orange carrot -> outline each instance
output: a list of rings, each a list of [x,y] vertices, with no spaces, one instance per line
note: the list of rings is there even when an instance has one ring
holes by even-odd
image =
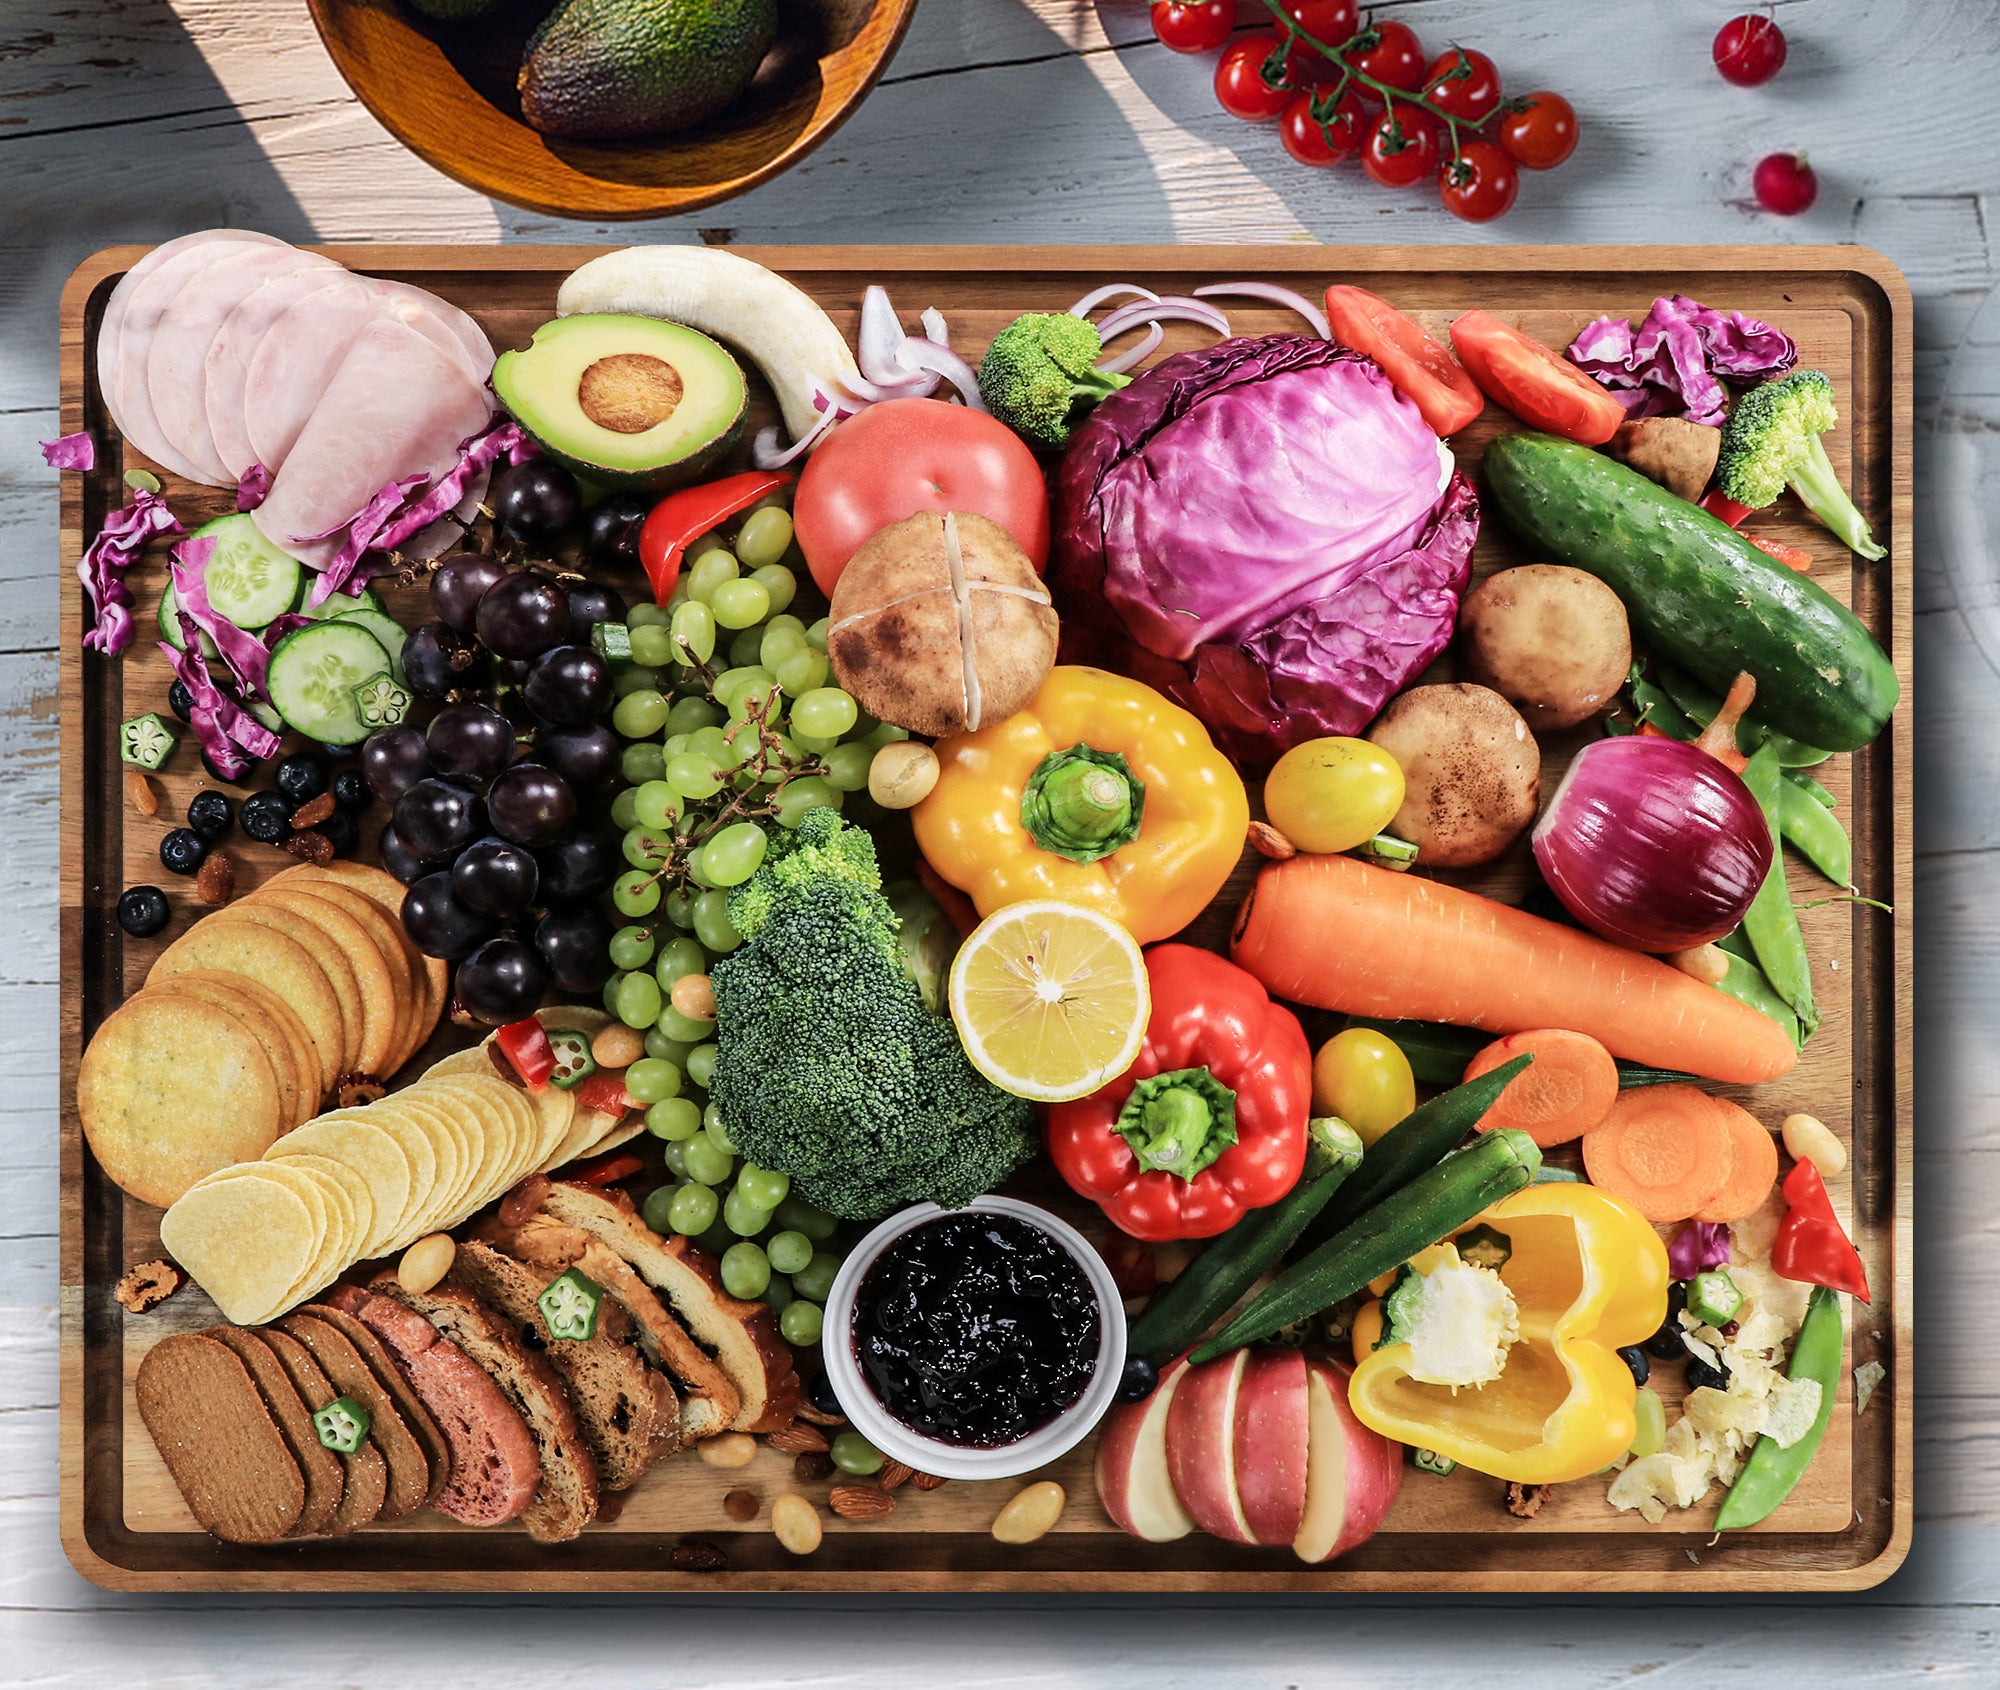
[[[1688,1219],[1702,1210],[1729,1185],[1735,1153],[1729,1120],[1715,1100],[1691,1085],[1667,1084],[1623,1092],[1601,1124],[1583,1136],[1583,1156],[1589,1182],[1632,1205],[1646,1220],[1659,1224]]]
[[[1722,1113],[1731,1133],[1733,1158],[1730,1176],[1721,1192],[1692,1217],[1700,1222],[1721,1223],[1738,1221],[1760,1209],[1778,1178],[1777,1144],[1772,1134],[1744,1109],[1724,1099],[1710,1099]]]
[[[1619,1096],[1619,1076],[1615,1061],[1601,1043],[1588,1035],[1560,1029],[1541,1029],[1504,1037],[1477,1053],[1463,1075],[1468,1082],[1525,1053],[1535,1061],[1506,1087],[1478,1124],[1481,1131],[1510,1126],[1526,1132],[1544,1149],[1577,1139],[1604,1119]]]
[[[1792,1070],[1798,1057],[1790,1037],[1769,1017],[1651,957],[1428,878],[1369,866],[1344,856],[1303,854],[1264,865],[1236,921],[1231,954],[1277,997],[1316,1007],[1376,1018],[1446,1022],[1499,1035],[1556,1027],[1591,1034],[1616,1057],[1732,1083],[1755,1084]]]

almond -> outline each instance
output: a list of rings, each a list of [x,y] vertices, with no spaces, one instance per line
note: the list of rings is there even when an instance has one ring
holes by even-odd
[[[887,1460],[877,1476],[878,1488],[886,1492],[894,1490],[914,1478],[914,1469],[903,1463],[893,1460]]]
[[[919,1491],[928,1492],[940,1489],[948,1482],[946,1478],[926,1473],[918,1472],[913,1475],[913,1487]]]
[[[771,1448],[786,1453],[793,1454],[826,1452],[829,1448],[829,1440],[815,1427],[807,1423],[796,1422],[767,1434],[766,1441]]]
[[[829,1505],[835,1514],[852,1521],[863,1522],[881,1518],[894,1511],[896,1504],[893,1495],[875,1487],[849,1484],[834,1487],[829,1496]]]
[[[1268,859],[1277,860],[1286,860],[1298,854],[1296,848],[1289,839],[1269,824],[1261,821],[1252,821],[1248,827],[1248,841],[1255,850]]]

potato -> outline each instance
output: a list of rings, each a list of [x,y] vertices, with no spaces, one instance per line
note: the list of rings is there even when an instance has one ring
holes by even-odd
[[[1613,590],[1584,571],[1557,565],[1534,564],[1501,571],[1480,583],[1462,602],[1458,629],[1463,671],[1468,679],[1491,689],[1516,706],[1534,730],[1545,732],[1571,727],[1608,708],[1625,679],[1633,661],[1627,612]]]
[[[1394,699],[1366,736],[1396,759],[1405,775],[1405,799],[1386,831],[1419,846],[1418,865],[1428,867],[1470,867],[1493,861],[1534,821],[1539,797],[1540,752],[1526,721],[1496,692],[1482,686],[1462,683],[1420,686]]]

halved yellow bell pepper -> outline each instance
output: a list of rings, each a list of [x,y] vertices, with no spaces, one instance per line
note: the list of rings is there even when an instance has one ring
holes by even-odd
[[[1091,908],[1125,925],[1141,944],[1169,937],[1187,925],[1220,891],[1243,851],[1250,812],[1241,778],[1195,717],[1144,684],[1087,666],[1057,666],[1025,710],[1002,722],[938,743],[939,781],[912,813],[918,847],[936,873],[971,896],[982,917],[1020,901],[1051,899]]]
[[[1654,1229],[1628,1203],[1580,1182],[1531,1185],[1490,1207],[1470,1225],[1484,1224],[1509,1237],[1512,1253],[1498,1271],[1518,1305],[1520,1339],[1508,1350],[1502,1375],[1484,1386],[1453,1389],[1411,1379],[1407,1343],[1374,1348],[1383,1328],[1379,1302],[1360,1310],[1351,1333],[1357,1366],[1350,1382],[1350,1404],[1361,1423],[1390,1438],[1435,1452],[1473,1470],[1524,1484],[1558,1484],[1595,1474],[1629,1449],[1635,1433],[1636,1382],[1616,1349],[1644,1343],[1665,1320],[1668,1271],[1665,1249]]]

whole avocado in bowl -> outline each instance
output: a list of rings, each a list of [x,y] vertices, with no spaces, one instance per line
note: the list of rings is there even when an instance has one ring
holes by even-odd
[[[570,139],[609,140],[672,133],[701,123],[734,101],[748,86],[777,35],[777,0],[563,0],[531,36],[518,81],[523,118],[542,134]]]

